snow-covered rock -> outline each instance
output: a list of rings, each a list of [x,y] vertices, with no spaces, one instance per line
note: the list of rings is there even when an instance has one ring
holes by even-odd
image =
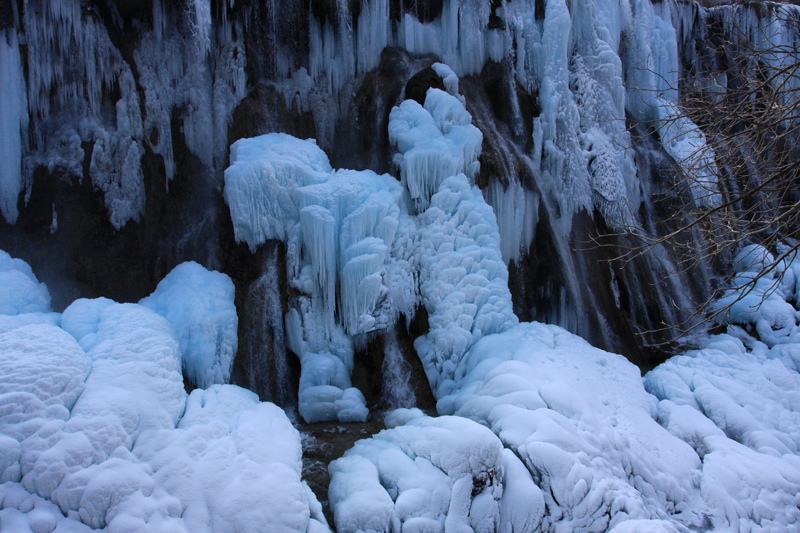
[[[189,262],[177,266],[161,281],[153,294],[141,300],[140,304],[157,312],[170,322],[179,340],[183,364],[183,372],[197,386],[203,388],[228,382],[236,353],[238,320],[234,303],[235,287],[228,276],[219,272],[207,270],[197,263]]]
[[[225,313],[232,304],[231,281],[195,265],[184,265],[156,291],[149,303],[165,311],[178,327],[142,304],[119,304],[108,299],[76,300],[62,315],[33,313],[10,316],[0,337],[0,527],[5,531],[84,533],[95,529],[116,532],[275,532],[322,533],[329,531],[319,503],[301,479],[301,437],[280,407],[258,401],[257,395],[231,385],[215,385],[186,397],[181,374],[181,335],[192,337],[192,310],[187,308],[188,300],[206,320]],[[30,267],[16,260],[14,270],[31,279]],[[221,312],[210,313],[221,299]],[[223,287],[222,295],[209,290]]]
[[[50,311],[50,295],[46,285],[40,283],[28,264],[21,260],[13,258],[4,251],[0,250],[0,315],[16,315],[24,313],[45,313]]]
[[[500,441],[489,429],[465,418],[455,417],[433,418],[401,409],[405,412],[389,414],[390,424],[396,424],[404,419],[406,423],[381,432],[370,439],[360,441],[341,458],[333,462],[330,467],[332,476],[329,496],[336,519],[337,532],[375,531],[456,531],[492,532],[501,527],[537,526],[544,511],[541,493],[516,457],[504,450]],[[508,492],[503,492],[504,479],[509,481]]]

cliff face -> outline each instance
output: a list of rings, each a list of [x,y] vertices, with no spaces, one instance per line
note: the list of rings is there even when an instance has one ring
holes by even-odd
[[[679,74],[690,65],[695,75],[719,66],[692,65],[709,39],[708,20],[727,25],[755,24],[774,15],[773,7],[725,6],[709,10],[690,4],[637,2],[565,3],[554,0],[496,2],[381,0],[244,1],[192,0],[169,2],[20,0],[2,3],[0,53],[3,163],[0,167],[0,248],[27,260],[50,286],[57,309],[82,296],[107,296],[130,302],[147,295],[176,264],[190,259],[232,275],[242,293],[263,275],[263,261],[235,242],[228,209],[222,200],[222,173],[229,163],[229,146],[238,139],[276,131],[317,140],[335,168],[370,169],[399,176],[387,130],[390,111],[419,86],[425,89],[437,81],[416,76],[437,61],[448,64],[459,77],[466,106],[484,137],[479,172],[474,178],[497,217],[515,312],[522,319],[558,323],[602,347],[626,354],[645,367],[659,358],[640,347],[665,339],[660,333],[636,337],[635,333],[678,322],[692,309],[692,300],[709,294],[709,267],[680,275],[669,250],[658,250],[627,265],[611,260],[630,243],[617,237],[610,248],[592,247],[590,238],[638,223],[658,233],[667,232],[671,203],[653,200],[668,189],[678,151],[663,148],[642,124],[660,119],[653,110],[676,102]]]

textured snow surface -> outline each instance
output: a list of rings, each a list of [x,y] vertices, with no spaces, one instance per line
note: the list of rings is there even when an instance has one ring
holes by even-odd
[[[648,390],[661,400],[658,407],[659,421],[672,433],[691,445],[703,461],[700,482],[703,496],[707,503],[711,521],[717,528],[753,531],[800,531],[800,457],[800,376],[791,356],[798,352],[799,344],[780,345],[769,352],[764,345],[748,352],[739,339],[726,335],[710,338],[704,349],[671,359],[649,373],[645,381]],[[781,359],[789,355],[789,366]]]
[[[183,372],[197,387],[206,388],[214,384],[223,384],[228,382],[237,348],[237,337],[238,319],[234,303],[235,289],[233,282],[227,275],[214,271],[209,271],[197,263],[189,262],[177,266],[161,281],[153,294],[138,303],[154,310],[170,322],[179,340],[183,364]]]
[[[481,337],[513,327],[519,321],[513,312],[508,282],[508,273],[500,252],[500,240],[494,215],[478,188],[470,186],[465,176],[461,174],[446,179],[432,198],[430,206],[420,217],[420,232],[417,253],[420,269],[420,293],[428,313],[429,333],[415,341],[415,347],[423,363],[430,382],[437,395],[442,394],[452,386],[456,368],[465,352]]]
[[[370,439],[360,441],[341,458],[330,464],[330,471],[332,476],[329,494],[338,532],[377,531],[460,531],[489,532],[498,531],[498,525],[518,531],[533,531],[545,511],[541,493],[515,455],[504,449],[498,438],[487,428],[465,418],[455,417],[429,418],[416,409],[395,411],[386,417],[387,426],[403,423],[382,432]],[[503,483],[508,478],[508,489],[504,494]]]
[[[299,435],[281,409],[272,404],[259,402],[255,394],[232,385],[215,385],[186,395],[181,374],[181,345],[187,333],[179,327],[192,325],[185,292],[195,290],[193,305],[214,327],[232,301],[231,281],[191,263],[178,268],[157,290],[150,303],[162,303],[176,327],[151,309],[139,304],[119,304],[107,299],[77,300],[62,314],[24,313],[4,322],[0,340],[0,526],[3,530],[26,532],[85,532],[91,529],[124,532],[329,532],[318,503],[301,478],[301,448]],[[28,280],[32,273],[24,262],[8,259]],[[221,313],[208,313],[219,300],[226,302]]]

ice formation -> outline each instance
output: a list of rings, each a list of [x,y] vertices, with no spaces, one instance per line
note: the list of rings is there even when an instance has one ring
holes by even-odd
[[[366,420],[367,415],[363,394],[350,386],[353,352],[351,336],[384,328],[393,321],[399,305],[401,312],[409,305],[399,300],[416,292],[412,280],[401,274],[408,262],[411,223],[404,204],[401,186],[394,178],[369,171],[333,170],[325,153],[312,141],[303,141],[284,134],[270,134],[236,142],[231,149],[231,165],[225,172],[225,198],[230,208],[237,240],[246,242],[253,250],[270,238],[286,242],[288,250],[287,264],[289,283],[299,294],[287,318],[288,345],[300,359],[302,367],[299,403],[300,413],[307,422],[337,418],[342,421]]]
[[[424,108],[415,101],[407,100],[392,110],[389,126],[389,136],[399,152],[395,160],[400,169],[401,178],[417,208],[423,210],[428,207],[432,195],[436,192],[444,179],[463,172],[470,179],[474,178],[480,168],[478,160],[483,139],[482,133],[471,124],[472,118],[458,99],[438,89],[430,89],[426,98]]]
[[[19,195],[23,188],[22,162],[23,148],[23,141],[28,124],[27,97],[25,91],[25,83],[19,49],[18,38],[13,28],[0,31],[0,104],[0,165],[0,212],[8,223],[15,223],[18,215],[17,202]]]
[[[282,410],[272,404],[260,403],[254,394],[231,385],[214,385],[206,390],[198,389],[187,397],[183,387],[179,336],[167,320],[141,304],[118,304],[108,299],[78,300],[65,310],[58,326],[33,320],[0,333],[0,499],[0,524],[15,531],[163,531],[180,532],[287,531],[317,533],[329,531],[318,502],[301,479],[300,437]],[[174,275],[156,292],[156,298],[177,290],[189,277]],[[199,274],[199,266],[187,265],[176,272]],[[216,282],[213,273],[203,271],[206,288]],[[29,266],[15,259],[16,271],[30,272]],[[29,301],[37,303],[38,294],[28,294]],[[185,301],[175,297],[177,308]]]
[[[223,384],[228,382],[237,348],[238,320],[234,303],[235,287],[227,275],[214,271],[209,271],[197,263],[189,262],[177,266],[161,281],[153,294],[138,303],[153,310],[170,322],[179,340],[182,357],[183,373],[198,387],[207,388],[213,384]]]
[[[34,313],[45,313],[50,311],[50,294],[46,286],[39,282],[29,265],[22,260],[13,258],[4,251],[0,250],[0,315],[14,315]]]
[[[483,335],[499,332],[518,323],[511,306],[511,296],[507,286],[508,274],[500,252],[500,238],[494,213],[478,189],[470,186],[470,178],[478,172],[482,138],[480,131],[471,124],[472,118],[457,97],[437,89],[429,89],[423,106],[412,100],[407,100],[391,111],[388,135],[399,151],[395,160],[400,168],[402,180],[417,208],[425,210],[418,217],[419,230],[415,255],[418,259],[421,300],[428,312],[430,333],[416,340],[415,345],[434,391],[450,388],[455,367],[468,348]],[[453,72],[440,66],[438,70],[451,77]],[[448,84],[455,89],[452,79]]]
[[[17,216],[17,200],[21,191],[29,186],[34,171],[39,165],[54,173],[83,178],[85,158],[89,160],[88,176],[103,195],[110,221],[116,230],[140,218],[146,205],[142,158],[148,150],[163,157],[167,180],[173,179],[176,170],[172,134],[173,112],[181,121],[187,147],[209,167],[221,170],[227,148],[227,130],[235,105],[245,96],[244,49],[229,23],[212,28],[211,5],[206,1],[193,2],[184,15],[191,29],[188,36],[180,34],[168,3],[152,1],[152,28],[142,31],[130,57],[123,57],[100,17],[87,14],[79,0],[65,0],[57,2],[23,3],[13,12],[24,31],[18,38],[16,28],[4,29],[0,38],[0,70],[4,91],[1,99],[3,164],[0,180],[0,207],[5,218],[13,224]],[[20,37],[26,42],[27,63],[21,67],[18,46]],[[30,147],[25,143],[29,116],[33,141]]]
[[[495,216],[479,190],[471,186],[467,177],[478,173],[482,136],[459,98],[441,90],[430,89],[424,107],[409,99],[391,111],[389,136],[398,147],[402,182],[421,214],[413,219],[408,212],[401,184],[389,175],[379,176],[369,171],[332,170],[325,153],[312,141],[302,141],[282,133],[237,141],[231,149],[231,165],[226,171],[225,199],[229,206],[237,240],[246,241],[252,250],[270,238],[287,242],[289,284],[301,293],[286,320],[290,347],[300,358],[302,366],[299,406],[305,421],[363,419],[367,415],[360,392],[350,388],[349,376],[352,371],[352,336],[386,327],[400,312],[411,313],[415,305],[416,283],[407,273],[410,257],[417,257],[421,300],[429,314],[430,333],[415,343],[433,387],[449,386],[458,360],[479,337],[511,327],[518,322],[513,314]],[[438,67],[445,75],[455,77],[444,65]],[[454,80],[447,82],[455,90]]]

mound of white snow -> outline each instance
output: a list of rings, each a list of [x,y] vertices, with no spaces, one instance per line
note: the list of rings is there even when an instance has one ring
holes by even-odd
[[[0,315],[15,315],[23,313],[45,313],[50,311],[50,294],[45,285],[39,282],[28,264],[22,260],[13,258],[4,251],[0,250]]]
[[[388,426],[402,421],[406,423],[381,432],[370,439],[360,441],[341,458],[331,463],[330,501],[336,518],[337,531],[345,533],[363,531],[469,531],[486,533],[513,528],[532,531],[540,522],[544,511],[542,495],[516,456],[504,449],[501,443],[489,429],[464,418],[456,417],[429,418],[418,411],[402,410],[387,417]]]

